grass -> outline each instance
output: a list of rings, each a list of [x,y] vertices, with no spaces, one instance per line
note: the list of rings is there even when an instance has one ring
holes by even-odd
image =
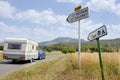
[[[58,51],[54,51],[50,52],[45,52],[45,53],[47,56],[59,54],[62,54],[62,52]]]
[[[21,70],[17,71],[5,76],[1,77],[0,80],[10,80],[8,79],[15,80],[101,80],[101,75],[100,71],[99,62],[98,53],[85,53],[81,54],[81,62],[80,69],[78,72],[77,57],[77,53],[72,53],[74,54],[68,54],[64,56],[57,59],[51,60],[53,61],[43,62],[42,63],[26,68],[25,68]],[[119,80],[120,78],[120,53],[102,53],[103,66],[104,70],[105,78],[107,80]]]

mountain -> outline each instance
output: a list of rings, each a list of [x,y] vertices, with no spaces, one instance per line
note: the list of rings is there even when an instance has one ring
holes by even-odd
[[[78,39],[73,38],[69,37],[59,37],[53,40],[42,42],[38,44],[41,45],[49,45],[62,43],[73,42],[78,42]],[[81,42],[87,42],[83,39],[81,39]]]

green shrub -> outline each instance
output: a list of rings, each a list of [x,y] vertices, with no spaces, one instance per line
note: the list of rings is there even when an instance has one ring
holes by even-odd
[[[0,50],[3,50],[3,46],[0,46]]]

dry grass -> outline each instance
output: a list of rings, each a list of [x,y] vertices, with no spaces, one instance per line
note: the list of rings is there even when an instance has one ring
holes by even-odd
[[[50,52],[45,52],[45,53],[47,56],[59,54],[62,54],[62,52],[58,51],[54,51]]]
[[[1,50],[0,52],[0,61],[4,60],[3,59],[3,55]]]
[[[79,72],[77,69],[78,68],[77,61],[77,52],[75,55],[75,53],[73,54],[67,54],[66,56],[56,59],[52,61],[44,62],[24,69],[13,73],[9,75],[5,76],[2,78],[0,78],[0,80],[10,80],[8,79],[15,80],[101,80],[101,75],[100,71],[99,62],[98,53],[82,53],[81,56],[81,63]],[[102,53],[102,57],[103,61],[105,77],[106,80],[120,80],[120,53]]]
[[[84,80],[87,80],[85,79],[90,80],[88,79],[93,80],[101,80],[101,75],[100,71],[99,58],[98,53],[92,53],[94,54],[90,53],[92,54],[82,54],[81,57],[81,74]],[[102,53],[102,58],[104,71],[105,77],[106,80],[120,80],[120,53],[115,53],[115,52],[113,53]]]

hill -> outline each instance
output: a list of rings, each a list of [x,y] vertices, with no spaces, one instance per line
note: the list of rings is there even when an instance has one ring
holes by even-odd
[[[48,45],[57,44],[64,43],[73,42],[77,42],[79,40],[74,38],[68,37],[59,37],[53,40],[41,42],[40,41],[39,45],[47,46]],[[87,42],[83,39],[81,39],[81,42]]]

